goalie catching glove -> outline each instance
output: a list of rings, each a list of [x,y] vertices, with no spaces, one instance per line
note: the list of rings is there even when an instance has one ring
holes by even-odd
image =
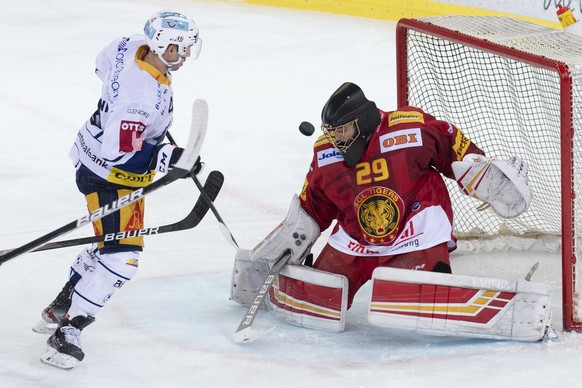
[[[528,164],[517,156],[513,156],[506,160],[500,160],[476,154],[467,154],[462,161],[452,162],[452,170],[462,192],[471,197],[488,203],[499,216],[506,218],[514,218],[526,211],[530,203],[532,194],[528,178]]]

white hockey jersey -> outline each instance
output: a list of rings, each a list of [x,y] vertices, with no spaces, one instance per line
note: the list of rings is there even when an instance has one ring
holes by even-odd
[[[102,93],[97,110],[78,132],[70,156],[77,169],[83,165],[98,176],[112,183],[133,187],[145,187],[153,181],[155,171],[149,166],[155,158],[173,117],[173,97],[170,74],[165,75],[149,64],[141,60],[147,51],[146,41],[142,34],[115,40],[101,51],[96,59],[96,73],[103,82]],[[169,161],[171,153],[156,160]]]

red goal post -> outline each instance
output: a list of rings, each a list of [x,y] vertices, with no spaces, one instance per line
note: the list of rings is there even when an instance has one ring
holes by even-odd
[[[475,211],[475,201],[462,196],[454,182],[448,182],[455,213],[455,228],[458,238],[497,239],[501,236],[516,239],[543,241],[552,236],[561,243],[563,326],[565,331],[582,331],[582,314],[578,312],[576,277],[577,252],[582,246],[582,37],[513,18],[490,16],[443,16],[418,19],[401,19],[396,30],[398,106],[416,105],[439,118],[455,123],[490,156],[502,158],[517,154],[529,162],[530,182],[534,195],[529,211],[514,219],[502,219],[490,211]]]

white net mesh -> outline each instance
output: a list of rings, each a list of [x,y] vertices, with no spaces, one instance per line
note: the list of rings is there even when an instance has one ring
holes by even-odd
[[[530,167],[530,181],[534,194],[530,209],[520,217],[510,220],[502,219],[491,211],[476,212],[477,202],[461,195],[454,182],[449,182],[456,215],[456,229],[458,237],[478,237],[498,235],[561,235],[560,128],[561,103],[558,73],[526,63],[415,31],[408,30],[408,50],[409,104],[420,107],[440,118],[448,120],[456,124],[490,156],[504,158],[516,154],[527,160]],[[420,19],[439,26],[503,45],[568,63],[572,72],[579,70],[582,63],[582,38],[545,27],[513,19],[497,17],[446,16]],[[574,106],[579,106],[575,113],[580,114],[580,96],[575,94]],[[574,78],[581,75],[572,73]]]
[[[448,182],[455,213],[455,230],[465,250],[482,250],[485,245],[482,241],[494,241],[484,250],[505,249],[559,250],[563,230],[572,231],[573,241],[568,243],[563,259],[564,265],[574,267],[580,244],[576,243],[582,233],[582,201],[576,198],[576,194],[582,198],[582,84],[582,37],[565,32],[511,18],[463,16],[445,16],[417,19],[424,27],[408,29],[406,33],[406,64],[408,104],[420,107],[438,118],[453,122],[491,157],[506,158],[512,155],[519,155],[529,163],[529,177],[534,196],[529,211],[514,219],[502,219],[490,210],[476,212],[478,202],[461,194],[455,182]],[[572,80],[571,98],[561,98],[561,79],[559,70],[567,69]],[[573,122],[572,148],[566,150],[562,145],[565,137],[560,124]],[[562,225],[563,200],[573,203],[573,225]],[[562,171],[572,172],[572,189],[562,190]],[[562,158],[572,155],[570,165],[562,166]],[[547,68],[548,59],[555,61],[555,68]],[[574,288],[576,274],[574,270],[571,283]],[[466,39],[466,35],[480,40]],[[571,109],[571,117],[564,116]]]

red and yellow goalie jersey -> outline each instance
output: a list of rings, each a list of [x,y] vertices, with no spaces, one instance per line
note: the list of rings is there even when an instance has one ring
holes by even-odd
[[[314,145],[314,156],[300,196],[302,206],[317,223],[322,231],[328,228],[333,221],[338,220],[327,243],[343,253],[361,256],[385,256],[425,249],[446,242],[452,243],[453,217],[450,198],[441,173],[452,179],[451,163],[460,160],[468,153],[484,153],[474,144],[453,124],[439,120],[417,108],[404,107],[396,112],[381,112],[381,122],[372,135],[363,156],[354,167],[348,167],[339,151],[322,135]]]

